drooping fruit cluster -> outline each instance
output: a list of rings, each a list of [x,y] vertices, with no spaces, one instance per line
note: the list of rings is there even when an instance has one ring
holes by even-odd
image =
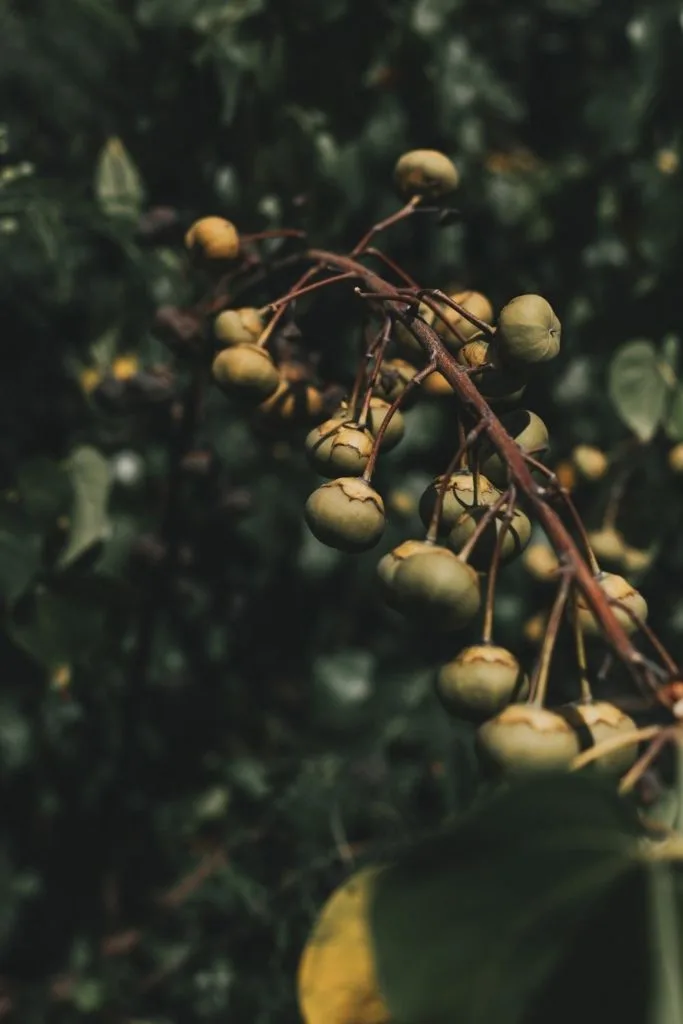
[[[436,672],[435,690],[446,712],[476,724],[483,760],[508,773],[567,768],[585,746],[635,730],[633,721],[611,704],[593,701],[588,685],[583,637],[602,636],[606,605],[613,609],[618,629],[631,636],[648,615],[644,599],[624,577],[600,570],[592,551],[593,584],[560,586],[553,610],[540,625],[541,652],[535,670],[529,676],[514,653],[492,640],[498,570],[524,553],[525,566],[539,579],[560,582],[569,570],[549,547],[532,542],[532,515],[545,494],[562,500],[557,479],[543,464],[550,447],[549,431],[535,411],[517,407],[533,374],[559,353],[562,326],[551,304],[541,295],[526,293],[512,298],[497,312],[485,294],[461,283],[443,290],[389,284],[358,262],[378,227],[420,213],[440,213],[439,203],[458,185],[458,171],[446,155],[425,149],[404,153],[395,166],[395,183],[407,202],[395,217],[369,232],[350,255],[304,252],[310,270],[280,298],[266,306],[212,306],[213,380],[226,395],[253,411],[258,422],[291,422],[308,428],[302,446],[311,468],[325,479],[306,499],[304,519],[317,541],[344,552],[363,554],[377,545],[385,532],[387,508],[373,478],[386,453],[401,443],[407,426],[402,413],[421,397],[450,395],[458,418],[458,443],[451,462],[426,488],[418,504],[425,536],[407,539],[382,555],[377,566],[378,592],[390,611],[414,623],[421,634],[456,632],[472,625],[483,610],[482,630]],[[369,302],[365,338],[354,383],[329,403],[306,356],[283,357],[278,338],[300,295],[348,279]],[[555,709],[544,707],[552,652],[562,621],[575,632],[581,701]],[[192,255],[203,262],[237,260],[244,245],[233,224],[220,218],[204,218],[190,227],[185,240]],[[608,458],[585,444],[572,452],[573,471],[586,481],[599,480],[608,470]],[[623,772],[634,760],[638,745],[626,742],[593,761],[603,772]],[[593,537],[595,554],[614,553],[616,532]]]

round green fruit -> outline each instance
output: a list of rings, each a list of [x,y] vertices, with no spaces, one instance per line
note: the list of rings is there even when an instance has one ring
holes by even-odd
[[[600,572],[595,578],[611,604],[612,611],[623,629],[629,634],[636,632],[638,625],[629,613],[629,610],[638,620],[646,621],[648,613],[647,603],[640,593],[622,576],[607,572]],[[588,606],[583,594],[579,592],[576,603],[579,622],[584,632],[589,635],[600,636],[602,632],[597,620]]]
[[[513,439],[524,452],[538,458],[544,455],[549,447],[549,433],[543,421],[534,413],[528,410],[514,410],[500,416],[500,421]],[[506,463],[488,441],[482,445],[482,470],[496,486],[503,488],[507,486],[508,475]]]
[[[532,529],[530,519],[520,510],[515,508],[512,518],[503,538],[500,557],[503,564],[510,562],[524,551],[530,540]],[[476,543],[468,560],[473,567],[479,571],[486,571],[492,559],[498,536],[503,526],[503,509],[485,528]],[[455,523],[448,537],[448,544],[456,553],[461,551],[472,536],[486,510],[481,506],[462,513]]]
[[[217,384],[225,393],[243,397],[249,400],[262,401],[270,397],[276,390],[280,382],[279,372],[268,352],[253,345],[240,344],[224,349],[217,354],[212,365],[212,375]]]
[[[403,613],[429,628],[440,629],[460,628],[469,623],[479,610],[481,597],[479,580],[476,572],[446,549],[434,546],[432,550],[415,553],[401,562],[394,573],[391,585],[394,597],[393,605]]]
[[[602,701],[587,701],[569,705],[567,709],[571,715],[576,715],[580,725],[584,726],[590,735],[591,745],[597,745],[606,740],[627,735],[636,731],[637,727],[635,722],[615,705]],[[630,768],[635,761],[638,753],[639,742],[636,738],[633,743],[622,746],[615,750],[604,753],[590,763],[603,774],[620,776]]]
[[[453,162],[443,153],[433,150],[413,150],[403,154],[396,163],[394,177],[399,192],[407,198],[418,195],[433,198],[439,198],[455,190],[459,181],[459,174]]]
[[[498,321],[497,340],[504,358],[515,362],[532,364],[549,360],[555,357],[560,350],[561,327],[560,322],[547,300],[536,294],[524,294],[513,299],[501,310]]]
[[[478,731],[478,742],[485,759],[492,763],[502,772],[509,775],[522,775],[568,769],[572,761],[578,754],[580,749],[577,734],[562,716],[549,710],[528,704],[510,704],[494,718],[481,725]]]
[[[317,539],[331,547],[350,553],[359,553],[370,549],[378,542],[385,528],[385,513],[382,498],[370,485],[357,477],[342,477],[323,484],[310,495],[305,506],[305,519],[311,531]]]
[[[477,486],[475,490],[475,477],[473,472],[463,470],[452,473],[445,491],[439,528],[439,535],[448,535],[457,520],[463,513],[477,506],[491,506],[500,496],[500,492],[481,472],[478,476]],[[429,528],[438,498],[439,491],[444,479],[443,474],[431,482],[420,497],[419,513],[425,528]]]
[[[242,344],[255,344],[259,339],[264,329],[264,322],[260,312],[255,308],[245,307],[237,309],[229,309],[219,313],[214,322],[214,333],[217,339],[222,345],[227,346]]]
[[[373,448],[373,437],[368,429],[333,418],[312,429],[306,438],[305,449],[311,466],[322,475],[332,478],[340,476],[360,476],[364,471]]]
[[[437,675],[436,686],[437,695],[447,711],[453,715],[477,722],[482,722],[495,715],[512,702],[526,698],[528,691],[528,680],[515,656],[504,648],[488,642],[464,648],[453,660],[442,666]]]
[[[437,550],[441,550],[449,554],[453,554],[446,549],[437,549],[435,545],[425,541],[411,539],[403,542],[381,558],[377,566],[377,572],[383,596],[389,605],[393,603],[393,581],[397,569],[405,560],[415,554]]]

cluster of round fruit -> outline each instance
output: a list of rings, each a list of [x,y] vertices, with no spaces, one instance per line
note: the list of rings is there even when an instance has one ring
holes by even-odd
[[[273,305],[263,310],[252,308],[226,309],[216,316],[213,327],[220,349],[212,362],[213,379],[222,390],[268,415],[299,409],[313,425],[304,444],[312,468],[328,479],[311,493],[304,508],[307,525],[319,541],[342,551],[360,553],[377,545],[387,524],[383,499],[371,482],[378,455],[400,443],[405,427],[400,409],[416,397],[418,379],[423,394],[453,393],[449,383],[436,371],[418,376],[427,359],[406,318],[392,320],[390,337],[383,328],[352,393],[322,424],[323,394],[307,381],[293,380],[286,366],[278,366],[266,346],[273,332],[265,317]],[[426,489],[419,506],[427,537],[405,541],[379,560],[379,587],[387,605],[427,629],[456,630],[471,623],[481,608],[481,573],[494,582],[498,566],[516,558],[529,544],[532,524],[510,488],[508,468],[498,451],[484,435],[471,450],[463,445],[458,460]],[[513,653],[491,642],[493,587],[488,586],[483,642],[464,649],[437,673],[437,693],[448,711],[478,723],[481,748],[498,767],[511,772],[567,766],[585,744],[634,730],[634,722],[611,704],[584,700],[568,708],[550,711],[543,706],[545,682],[531,686]],[[543,458],[549,447],[548,431],[540,418],[528,410],[510,407],[522,397],[530,370],[558,355],[562,326],[547,299],[533,293],[517,296],[501,309],[494,327],[494,312],[488,298],[476,291],[453,290],[416,301],[414,313],[432,329],[491,405],[501,408],[499,419],[517,445],[531,460]],[[415,150],[398,160],[396,182],[416,203],[426,196],[442,196],[457,184],[457,171],[444,155]],[[239,252],[239,238],[230,223],[207,217],[189,229],[187,245],[211,257],[231,259]],[[644,599],[622,577],[600,572],[596,580],[612,603],[622,626],[631,633],[648,614]],[[579,593],[568,606],[578,634],[600,632],[593,614]],[[636,744],[626,744],[597,759],[601,768],[621,772],[635,756]],[[298,404],[291,385],[299,384]]]

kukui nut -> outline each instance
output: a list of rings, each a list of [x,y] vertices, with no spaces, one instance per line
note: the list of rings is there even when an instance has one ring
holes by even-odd
[[[417,372],[417,368],[405,360],[398,358],[385,360],[381,363],[377,379],[373,389],[373,394],[385,401],[391,403],[406,391],[408,385]],[[406,397],[408,403],[417,390],[413,389],[413,394],[409,391]],[[401,403],[404,408],[405,403]]]
[[[242,344],[255,344],[259,339],[264,329],[264,320],[258,309],[250,307],[235,309],[229,309],[219,313],[214,322],[214,333],[217,339],[222,345],[227,346]]]
[[[453,162],[443,153],[433,150],[413,150],[402,154],[395,167],[394,176],[399,192],[407,197],[419,195],[434,198],[441,197],[455,190],[459,181],[459,174]]]
[[[436,692],[446,710],[456,716],[477,722],[482,722],[498,713],[511,702],[523,699],[528,695],[528,680],[515,656],[507,649],[491,643],[483,643],[464,648],[453,660],[442,666],[437,675]]]
[[[536,414],[528,410],[515,410],[500,416],[500,421],[523,452],[541,458],[549,449],[549,436],[545,424]],[[503,488],[507,486],[508,475],[506,463],[490,443],[486,442],[482,445],[482,460],[481,467],[486,476],[498,487]]]
[[[446,536],[462,513],[477,506],[491,506],[500,496],[500,491],[480,472],[477,477],[470,471],[462,470],[452,474],[445,490],[438,530],[439,534]],[[439,491],[444,479],[443,474],[431,482],[422,494],[419,505],[419,514],[426,529],[430,526],[438,498]]]
[[[529,543],[531,532],[531,522],[521,510],[515,508],[502,540],[500,556],[502,564],[508,563],[520,555]],[[492,559],[498,536],[504,526],[504,507],[485,528],[475,543],[469,558],[470,564],[479,571],[486,571]],[[456,552],[460,552],[465,545],[469,541],[487,510],[480,506],[460,514],[448,536],[448,545]]]
[[[545,582],[555,579],[558,572],[560,563],[554,550],[549,544],[541,542],[534,542],[527,547],[523,555],[523,564],[531,576],[538,580]]]
[[[603,701],[586,701],[569,705],[567,710],[570,721],[574,715],[589,734],[590,745],[597,745],[605,741],[618,737],[624,737],[636,731],[637,727],[633,719],[613,704]],[[636,759],[640,742],[636,739],[629,743],[612,750],[608,750],[591,762],[594,767],[606,774],[619,776],[629,769]]]
[[[588,532],[588,540],[595,555],[599,562],[605,561],[620,564],[626,551],[626,545],[623,535],[615,528],[607,526],[599,530]]]
[[[381,442],[380,451],[388,451],[395,447],[403,438],[405,430],[405,423],[400,411],[396,410],[390,420]],[[376,396],[371,398],[368,411],[367,425],[372,435],[376,437],[390,407],[391,404]],[[335,419],[348,419],[350,415],[348,403],[343,402],[334,414]]]
[[[199,255],[208,260],[232,260],[239,254],[240,242],[238,231],[233,223],[221,217],[209,216],[195,221],[188,230],[185,236],[185,245],[188,250]]]
[[[305,442],[306,453],[313,468],[322,475],[330,477],[345,476],[360,476],[364,471],[373,448],[374,439],[369,429],[333,418],[310,431]]]
[[[471,322],[464,314],[450,306],[446,302],[436,300],[441,316],[433,316],[432,326],[434,330],[449,349],[456,352],[464,344],[481,336],[481,329],[478,324]],[[481,293],[474,290],[453,292],[448,297],[481,322],[490,323],[493,318],[493,311],[490,301]]]
[[[419,552],[407,558],[397,567],[392,580],[393,602],[395,607],[409,617],[429,628],[438,629],[460,628],[470,622],[480,608],[480,584],[476,572],[446,549],[435,547],[430,551]]]
[[[306,383],[281,380],[274,394],[258,406],[256,412],[262,419],[275,423],[284,423],[303,424],[314,422],[320,418],[323,412],[323,397],[318,389]]]
[[[609,460],[606,454],[599,448],[588,445],[578,445],[571,451],[571,462],[578,473],[584,480],[593,481],[601,479],[605,474],[609,465]]]
[[[504,358],[521,363],[536,363],[550,360],[558,354],[560,348],[561,328],[560,321],[546,299],[536,294],[526,294],[514,297],[501,311],[498,319],[497,342]]]
[[[522,775],[561,770],[567,770],[580,749],[577,733],[562,716],[547,709],[528,704],[510,704],[494,718],[480,726],[478,732],[478,743],[485,758],[506,775]]]
[[[683,443],[678,443],[669,450],[668,457],[668,466],[675,475],[679,475],[683,474]]]
[[[305,519],[313,535],[324,544],[345,552],[357,553],[369,550],[378,542],[385,528],[385,513],[382,498],[368,483],[357,477],[341,477],[321,485],[309,497],[305,506]]]
[[[600,572],[595,578],[610,603],[613,612],[623,629],[631,635],[638,629],[638,621],[646,621],[648,612],[647,603],[640,593],[622,576],[607,572]],[[585,633],[589,635],[601,635],[601,630],[597,620],[588,606],[583,593],[577,595],[577,609],[579,621]]]
[[[393,581],[395,573],[400,564],[414,554],[439,550],[436,546],[425,541],[411,539],[401,543],[381,558],[377,566],[377,574],[383,596],[388,604],[393,604]],[[442,548],[447,554],[451,554],[448,549]]]
[[[276,390],[280,382],[279,372],[268,352],[253,345],[236,345],[222,350],[216,356],[212,365],[212,374],[215,381],[224,392],[244,397],[254,401],[261,401],[271,396]]]

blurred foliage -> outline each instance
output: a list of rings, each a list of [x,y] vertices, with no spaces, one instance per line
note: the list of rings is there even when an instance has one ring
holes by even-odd
[[[439,231],[422,222],[395,228],[386,248],[422,281],[439,286],[457,281],[486,291],[496,307],[526,289],[546,295],[564,322],[564,352],[528,391],[527,403],[549,423],[557,465],[581,442],[614,452],[613,468],[598,485],[577,484],[575,498],[591,529],[609,511],[631,547],[666,551],[639,579],[657,629],[678,659],[683,653],[681,485],[667,470],[667,449],[682,433],[675,360],[683,234],[681,175],[681,8],[672,0],[324,0],[16,0],[0,7],[0,82],[5,98],[0,136],[0,289],[7,368],[0,381],[0,581],[3,605],[0,779],[5,826],[0,842],[0,1015],[25,1022],[241,1020],[264,1024],[296,1020],[292,977],[315,907],[358,857],[391,848],[470,804],[478,783],[470,730],[446,723],[431,694],[432,666],[450,650],[426,649],[378,606],[373,583],[375,556],[351,560],[320,547],[302,526],[301,507],[312,482],[296,437],[259,437],[224,398],[209,394],[191,456],[182,463],[171,580],[159,574],[165,558],[163,512],[185,371],[151,330],[154,309],[194,298],[180,246],[185,228],[198,214],[223,213],[247,231],[303,226],[315,243],[346,247],[397,205],[389,183],[396,156],[413,145],[443,148],[462,171],[458,223]],[[410,410],[408,437],[382,469],[381,488],[395,514],[385,549],[417,530],[416,497],[451,454],[449,420],[437,402]],[[322,350],[321,374],[350,379],[355,324],[333,296],[307,305],[299,324],[305,341]],[[655,347],[653,423],[607,387],[608,366],[619,346],[634,338]],[[548,594],[518,566],[503,574],[497,609],[498,638],[527,660],[535,650],[521,626]],[[574,696],[572,670],[559,667],[557,697]]]

